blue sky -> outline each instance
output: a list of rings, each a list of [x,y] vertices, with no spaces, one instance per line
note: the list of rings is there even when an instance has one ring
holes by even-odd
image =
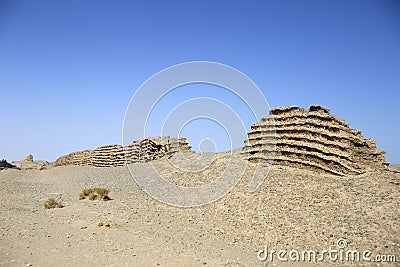
[[[122,142],[122,125],[126,108],[136,89],[152,75],[165,68],[178,63],[197,60],[215,61],[232,66],[249,76],[260,88],[271,106],[296,105],[305,107],[317,103],[330,108],[332,113],[348,121],[351,127],[361,130],[364,136],[376,139],[378,147],[387,151],[386,159],[392,163],[400,163],[399,137],[400,55],[400,5],[398,1],[339,0],[334,1],[41,1],[0,0],[0,80],[2,121],[0,128],[0,157],[10,161],[21,159],[30,152],[38,159],[55,160],[58,156],[82,149],[93,149],[101,145]],[[224,135],[216,125],[209,127],[210,136],[215,131],[217,145],[224,146]],[[196,134],[202,126],[196,121],[191,127],[198,131],[186,131],[190,140],[198,141]],[[187,96],[208,96],[201,89],[193,90]],[[222,91],[216,95],[229,102],[229,97]]]

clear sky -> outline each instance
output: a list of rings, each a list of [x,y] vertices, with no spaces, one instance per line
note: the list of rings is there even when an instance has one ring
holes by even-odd
[[[320,104],[331,109],[332,113],[348,121],[351,127],[361,130],[364,136],[376,139],[378,147],[387,151],[386,159],[392,163],[400,163],[399,120],[400,78],[400,5],[398,1],[339,0],[335,1],[79,1],[39,1],[0,0],[0,90],[1,94],[0,157],[10,161],[19,160],[30,152],[37,159],[52,161],[61,155],[81,149],[92,149],[105,144],[122,143],[122,127],[125,110],[136,89],[152,75],[165,68],[178,63],[197,60],[221,62],[242,71],[259,86],[271,106],[294,105],[306,107],[312,104]],[[211,136],[215,130],[216,144],[223,150],[225,135],[217,124],[208,129]],[[211,89],[190,90],[189,97],[206,96]],[[229,96],[220,91],[215,97],[229,101]],[[198,122],[193,122],[192,128],[204,129]],[[199,136],[188,136],[189,140],[195,140]],[[196,132],[185,130],[186,135]],[[161,113],[170,111],[159,109]]]

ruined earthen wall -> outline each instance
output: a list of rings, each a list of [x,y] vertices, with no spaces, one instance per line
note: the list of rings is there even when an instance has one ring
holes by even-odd
[[[67,155],[59,157],[53,164],[53,165],[57,166],[68,165],[72,165],[87,166],[91,165],[91,156],[93,152],[94,151],[88,150],[83,150],[81,151],[73,152]]]
[[[56,166],[72,165],[102,167],[123,166],[127,164],[139,162],[146,162],[166,157],[170,157],[174,154],[180,151],[185,152],[190,152],[191,148],[188,144],[186,138],[181,137],[179,138],[168,137],[152,137],[134,141],[132,144],[124,147],[120,145],[110,145],[102,146],[93,150],[86,150],[74,152],[59,158],[52,164]]]
[[[280,107],[272,109],[269,116],[265,117],[259,122],[252,125],[243,150],[249,161],[272,161],[276,164],[309,169],[318,172],[343,175],[359,174],[385,168],[388,164],[384,158],[385,152],[376,148],[375,140],[364,138],[359,131],[350,128],[347,122],[335,116],[331,115],[329,109],[317,105],[313,105],[308,109],[295,106]]]
[[[106,145],[95,149],[91,155],[91,161],[90,166],[101,167],[123,166],[125,165],[125,161],[124,150],[123,146],[119,145]]]

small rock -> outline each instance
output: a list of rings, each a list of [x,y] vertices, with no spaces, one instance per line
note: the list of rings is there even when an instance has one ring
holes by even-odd
[[[26,162],[33,162],[33,155],[30,154],[26,155],[26,156],[24,160]]]

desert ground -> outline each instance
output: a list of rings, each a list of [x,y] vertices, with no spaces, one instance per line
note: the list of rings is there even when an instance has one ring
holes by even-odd
[[[103,168],[75,166],[45,167],[40,170],[8,169],[0,171],[0,266],[288,266],[329,266],[334,265],[357,266],[400,266],[400,165],[392,165],[389,170],[346,177],[319,174],[287,167],[273,166],[262,185],[256,192],[250,193],[248,187],[252,173],[247,171],[234,189],[222,198],[208,205],[190,208],[173,207],[153,199],[138,187],[126,166]],[[371,250],[373,258],[377,254],[397,256],[397,263],[369,262],[335,262],[327,261],[314,263],[302,262],[261,261],[257,257],[257,252],[266,246],[270,249],[301,250],[309,249],[321,251],[330,247],[336,248],[338,239],[345,239],[348,243],[346,249]],[[170,180],[183,185],[193,185],[211,182],[225,166],[227,154],[217,155],[211,167],[198,173],[181,175],[172,169],[167,160],[157,160],[152,163],[136,163],[130,165],[131,172],[143,175],[152,164]],[[78,200],[83,188],[104,187],[110,190],[110,201]],[[64,208],[45,209],[42,204],[50,197],[63,200]],[[232,167],[230,175],[235,175],[235,166]]]

